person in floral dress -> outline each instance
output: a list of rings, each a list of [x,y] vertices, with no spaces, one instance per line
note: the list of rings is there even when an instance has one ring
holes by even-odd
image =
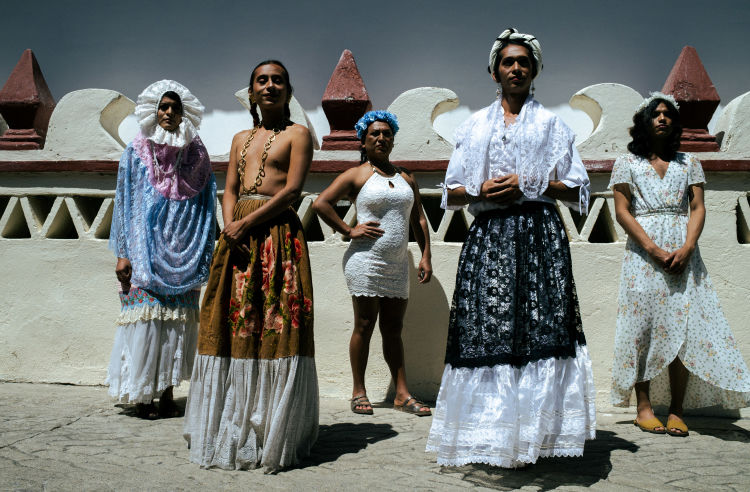
[[[628,234],[620,282],[611,397],[615,406],[629,406],[632,388],[636,392],[637,416],[634,423],[644,431],[686,437],[689,430],[682,419],[683,409],[720,405],[730,409],[750,406],[750,379],[747,368],[720,307],[718,298],[701,257],[697,242],[704,226],[705,212],[703,198],[705,178],[699,161],[693,154],[678,152],[682,130],[677,103],[672,96],[653,92],[639,107],[634,116],[629,153],[618,158],[614,164],[609,187],[613,190],[617,220]],[[670,405],[666,426],[654,415],[652,404]]]

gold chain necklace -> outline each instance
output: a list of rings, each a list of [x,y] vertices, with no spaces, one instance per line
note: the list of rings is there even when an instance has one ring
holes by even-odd
[[[265,176],[265,165],[272,142],[281,131],[281,129],[273,129],[273,133],[264,145],[264,149],[261,157],[261,161],[258,172],[253,185],[249,188],[246,188],[244,183],[246,160],[246,155],[248,147],[257,132],[259,127],[255,127],[246,141],[241,152],[238,167],[238,171],[240,178],[240,194],[243,195],[256,193],[258,188],[262,183],[262,181]]]

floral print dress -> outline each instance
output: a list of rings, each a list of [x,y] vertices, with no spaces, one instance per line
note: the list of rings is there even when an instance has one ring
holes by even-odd
[[[623,259],[619,295],[611,394],[613,405],[628,406],[634,383],[651,380],[650,397],[653,405],[668,405],[671,399],[667,367],[678,356],[690,373],[684,403],[685,408],[693,408],[720,405],[730,409],[750,406],[750,375],[721,309],[719,301],[697,246],[682,274],[671,274],[664,271],[635,240],[628,238]],[[632,197],[631,212],[649,237],[663,250],[671,252],[681,247],[686,239],[689,205],[688,187],[706,182],[699,159],[689,153],[678,153],[661,179],[647,159],[630,154],[619,157],[613,167],[609,189],[618,184],[628,184]]]

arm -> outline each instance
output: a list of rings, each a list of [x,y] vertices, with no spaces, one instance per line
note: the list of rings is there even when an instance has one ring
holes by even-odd
[[[630,238],[636,241],[658,264],[666,269],[669,266],[667,260],[669,256],[667,252],[657,246],[647,234],[636,220],[630,211],[632,196],[630,192],[629,185],[621,183],[614,185],[613,190],[615,205],[615,209],[617,222],[621,225]]]
[[[312,205],[313,209],[331,228],[345,236],[353,239],[361,237],[366,237],[374,239],[383,235],[383,230],[378,228],[379,224],[376,220],[362,224],[358,224],[352,228],[341,219],[334,209],[335,204],[341,199],[346,198],[353,200],[359,191],[357,184],[357,178],[360,172],[360,168],[352,168],[339,175],[318,197]]]
[[[285,186],[263,205],[245,217],[226,226],[222,232],[230,243],[235,243],[246,234],[253,225],[262,223],[282,213],[300,197],[312,160],[313,150],[311,137],[309,132],[305,127],[296,126],[291,128],[294,132],[291,139],[290,159]],[[234,190],[239,190],[239,180],[235,161],[235,165],[233,174],[237,182]],[[229,174],[232,170],[230,162],[227,179],[229,181]]]
[[[429,232],[429,228],[421,202],[418,185],[414,177],[405,172],[400,173],[411,187],[414,195],[414,203],[411,210],[410,219],[411,226],[422,253],[422,257],[418,266],[418,278],[420,283],[426,283],[430,281],[432,274],[430,237]]]
[[[233,222],[233,212],[238,198],[240,183],[238,172],[238,167],[237,156],[239,146],[244,145],[245,136],[244,138],[245,131],[235,135],[232,143],[226,177],[224,192],[222,200],[222,215],[224,223],[224,229]]]
[[[547,188],[543,194],[548,197],[557,200],[572,202],[578,202],[580,193],[580,187],[571,188],[559,180],[550,180]]]
[[[467,194],[464,185],[453,189],[447,189],[447,204],[451,206],[460,206],[483,200],[491,201],[501,204],[511,203],[521,197],[522,193],[519,188],[518,183],[518,176],[514,173],[498,178],[487,179],[481,186],[480,194],[478,197]]]
[[[690,215],[687,226],[686,239],[683,246],[669,254],[668,261],[670,273],[680,274],[685,269],[692,254],[697,246],[697,242],[702,232],[705,220],[704,192],[702,184],[696,184],[691,186],[687,189],[690,196]]]

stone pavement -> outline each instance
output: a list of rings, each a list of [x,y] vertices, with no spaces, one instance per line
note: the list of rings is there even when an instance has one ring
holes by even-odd
[[[0,383],[0,490],[347,490],[458,490],[463,488],[506,490],[750,490],[750,419],[688,418],[692,434],[686,438],[647,434],[635,429],[629,413],[598,414],[597,440],[587,443],[584,458],[540,459],[538,463],[521,470],[506,470],[477,465],[441,469],[424,449],[431,418],[418,418],[376,405],[374,417],[352,415],[346,401],[327,399],[321,400],[320,437],[311,456],[300,467],[272,475],[264,475],[262,470],[243,471],[203,470],[187,460],[187,449],[181,434],[182,417],[148,422],[132,416],[129,407],[114,407],[108,399],[105,388],[61,385]],[[184,405],[184,390],[176,392],[177,402]]]

